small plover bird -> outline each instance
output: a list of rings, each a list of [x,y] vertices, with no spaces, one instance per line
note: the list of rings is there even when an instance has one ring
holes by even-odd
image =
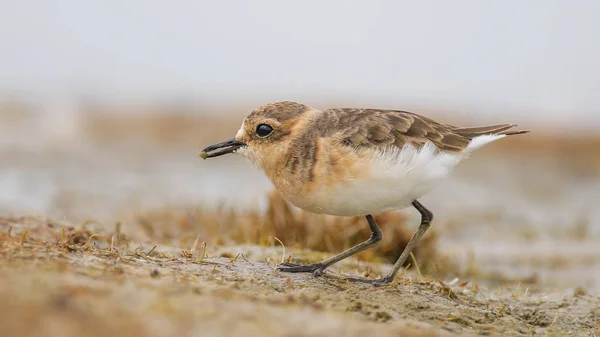
[[[421,223],[391,270],[383,277],[377,280],[353,277],[347,279],[378,285],[391,283],[413,249],[430,225],[434,215],[417,200],[428,192],[450,173],[457,164],[475,150],[502,137],[528,132],[514,129],[513,123],[478,127],[458,127],[440,123],[426,117],[406,111],[350,108],[335,108],[321,111],[296,102],[284,101],[269,104],[254,110],[246,117],[234,138],[207,147],[198,155],[205,159],[232,153],[240,154],[262,170],[285,199],[301,209],[315,213],[339,216],[365,216],[372,233],[368,240],[337,255],[317,263],[305,265],[284,263],[277,268],[283,272],[311,272],[317,277],[333,264],[376,245],[382,240],[382,233],[371,215],[413,206],[421,215]]]

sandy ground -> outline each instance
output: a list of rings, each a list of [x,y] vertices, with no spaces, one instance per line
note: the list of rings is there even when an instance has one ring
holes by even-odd
[[[269,182],[238,157],[204,162],[195,157],[198,148],[229,136],[229,131],[237,129],[237,121],[223,121],[204,134],[197,132],[219,121],[186,119],[99,120],[71,126],[66,130],[49,130],[26,119],[0,126],[0,300],[0,323],[6,336],[162,336],[229,335],[339,336],[389,335],[398,336],[538,335],[561,336],[600,336],[600,193],[600,154],[597,139],[582,140],[575,137],[535,138],[492,144],[461,165],[453,177],[421,201],[436,214],[426,249],[416,253],[422,275],[412,266],[391,286],[379,288],[345,282],[339,275],[358,273],[372,277],[387,271],[389,248],[334,266],[326,277],[281,274],[274,269],[279,261],[292,257],[300,261],[318,261],[362,237],[363,223],[300,215],[269,216]],[[415,211],[405,209],[388,228],[386,246],[397,244],[396,230],[412,233],[419,221]],[[272,240],[272,236],[281,237],[286,251]],[[294,235],[283,237],[292,228]]]
[[[349,263],[343,264],[331,274],[318,278],[304,274],[283,274],[274,269],[282,254],[281,248],[248,245],[242,246],[207,247],[197,245],[184,250],[169,246],[131,246],[133,239],[117,233],[95,233],[34,218],[9,219],[3,218],[0,222],[3,231],[0,250],[3,263],[0,269],[1,325],[7,336],[43,335],[48,336],[125,336],[133,334],[140,336],[228,336],[235,335],[332,336],[363,336],[372,334],[390,336],[546,335],[597,335],[600,298],[582,291],[548,294],[528,291],[525,287],[491,291],[464,281],[445,282],[411,273],[403,274],[393,285],[377,288],[368,285],[345,282],[340,273],[364,272],[365,265],[359,268]],[[389,266],[371,265],[374,275]],[[298,252],[301,259],[314,259],[309,252]]]

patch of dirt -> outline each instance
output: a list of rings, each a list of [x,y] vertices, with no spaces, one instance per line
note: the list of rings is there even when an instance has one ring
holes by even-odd
[[[208,246],[195,241],[189,248],[166,244],[156,245],[123,234],[118,227],[112,232],[95,230],[92,225],[72,226],[42,219],[0,218],[0,297],[0,322],[5,336],[43,335],[48,336],[226,336],[230,335],[335,336],[454,336],[487,335],[517,336],[524,335],[593,335],[598,333],[600,298],[581,291],[559,294],[538,293],[516,288],[489,290],[464,282],[421,278],[411,272],[400,275],[393,285],[378,288],[367,285],[346,282],[339,274],[365,273],[365,268],[372,270],[368,276],[375,276],[390,266],[374,263],[358,266],[351,261],[331,269],[327,275],[317,278],[307,274],[283,274],[274,269],[285,255],[280,247],[254,245]],[[323,255],[307,251],[294,251],[302,260],[315,260]]]

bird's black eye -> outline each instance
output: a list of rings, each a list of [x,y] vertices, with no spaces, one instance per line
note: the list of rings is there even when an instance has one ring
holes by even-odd
[[[257,126],[256,133],[259,137],[264,138],[268,136],[273,132],[273,128],[270,126],[266,124],[261,124]]]

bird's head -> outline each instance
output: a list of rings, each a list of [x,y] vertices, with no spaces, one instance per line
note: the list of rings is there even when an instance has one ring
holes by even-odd
[[[240,154],[247,158],[254,164],[261,168],[274,167],[274,163],[286,153],[290,140],[302,131],[302,127],[308,120],[308,112],[316,111],[307,106],[296,102],[284,101],[269,104],[253,110],[244,120],[236,136],[230,139],[207,147],[200,152],[199,156],[204,159],[216,157],[231,153]]]

